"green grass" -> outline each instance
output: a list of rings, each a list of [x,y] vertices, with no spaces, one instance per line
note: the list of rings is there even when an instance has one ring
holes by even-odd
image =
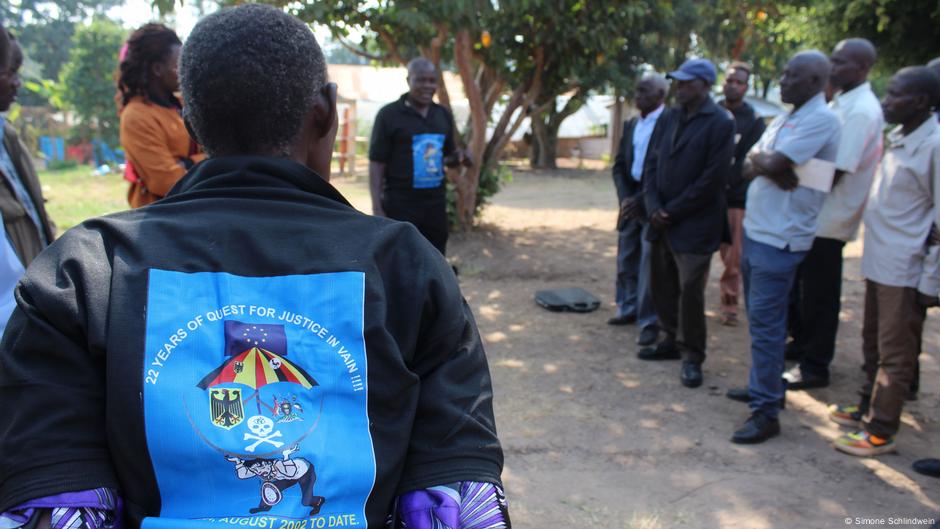
[[[87,219],[127,209],[126,195],[128,184],[119,173],[112,173],[102,176],[94,176],[92,166],[80,166],[75,168],[51,171],[39,171],[38,175],[46,201],[46,209],[61,233]],[[353,177],[341,178],[337,177],[332,182],[355,206],[364,211],[371,212],[371,204],[367,184],[364,177]]]
[[[61,233],[89,218],[127,209],[126,192],[128,184],[119,173],[112,173],[102,176],[94,176],[92,166],[79,166],[75,168],[52,171],[39,171],[38,175],[46,202],[46,209]]]

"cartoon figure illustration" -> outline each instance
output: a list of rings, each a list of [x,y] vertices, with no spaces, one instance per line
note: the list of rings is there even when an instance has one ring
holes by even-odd
[[[242,480],[251,479],[257,477],[262,481],[261,490],[261,500],[258,506],[248,511],[252,514],[269,511],[283,499],[283,491],[295,485],[300,485],[302,497],[302,504],[311,508],[309,516],[317,515],[326,499],[322,496],[313,496],[313,490],[316,480],[316,475],[313,465],[307,460],[303,458],[291,459],[291,455],[300,449],[296,444],[282,452],[283,459],[256,459],[244,460],[234,456],[226,456],[226,460],[234,463],[237,477]]]
[[[425,164],[425,167],[428,173],[437,173],[440,169],[437,162],[437,158],[439,150],[434,143],[426,143],[425,150],[423,156]]]
[[[291,396],[291,401],[285,397],[281,399],[275,394],[272,410],[272,416],[276,418],[276,423],[285,423],[299,421],[303,421],[302,412],[303,414],[303,407],[297,400],[296,395]]]

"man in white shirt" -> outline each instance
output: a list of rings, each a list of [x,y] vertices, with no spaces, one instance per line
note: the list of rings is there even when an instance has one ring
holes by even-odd
[[[800,318],[794,322],[794,340],[791,346],[799,356],[800,364],[784,374],[789,389],[806,389],[829,386],[829,366],[834,356],[839,319],[844,245],[856,237],[862,214],[883,148],[882,138],[884,123],[881,106],[866,78],[877,57],[874,46],[866,39],[852,38],[838,43],[830,57],[832,65],[830,83],[839,92],[829,106],[840,118],[842,130],[836,162],[836,174],[832,190],[827,196],[818,220],[819,226],[811,249],[799,269],[795,292],[797,303],[795,314]]]
[[[940,77],[925,66],[901,69],[890,81],[882,104],[886,120],[900,125],[889,133],[887,149],[864,214],[865,234],[861,270],[866,282],[863,340],[867,381],[861,392],[864,396],[858,406],[830,406],[830,418],[835,422],[859,429],[834,440],[835,449],[854,455],[871,456],[894,451],[903,405],[915,372],[926,308],[936,304],[940,285],[940,247],[928,240],[932,226],[940,224],[940,128],[932,112],[940,102]]]
[[[616,294],[617,314],[607,322],[612,325],[624,325],[635,321],[640,331],[637,341],[640,346],[649,346],[655,343],[659,334],[658,320],[652,302],[650,291],[650,244],[645,237],[648,224],[643,209],[643,171],[651,145],[655,148],[659,137],[657,125],[665,109],[664,99],[668,90],[668,82],[660,74],[650,73],[643,76],[635,87],[634,102],[641,114],[624,123],[623,132],[612,173],[621,210],[617,225],[618,241]]]

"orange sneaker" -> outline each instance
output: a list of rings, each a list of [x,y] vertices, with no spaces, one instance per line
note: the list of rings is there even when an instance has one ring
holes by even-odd
[[[839,451],[849,454],[862,457],[869,457],[896,451],[895,441],[891,438],[881,438],[871,434],[862,429],[856,432],[845,434],[836,439],[833,443],[834,448]]]
[[[830,420],[841,425],[857,429],[861,428],[862,411],[860,406],[856,405],[841,405],[831,404],[828,409]]]

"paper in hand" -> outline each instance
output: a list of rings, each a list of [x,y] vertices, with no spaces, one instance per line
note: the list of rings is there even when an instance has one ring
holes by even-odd
[[[799,185],[827,193],[831,191],[836,168],[834,162],[813,158],[804,164],[794,167],[793,169],[799,181]]]

